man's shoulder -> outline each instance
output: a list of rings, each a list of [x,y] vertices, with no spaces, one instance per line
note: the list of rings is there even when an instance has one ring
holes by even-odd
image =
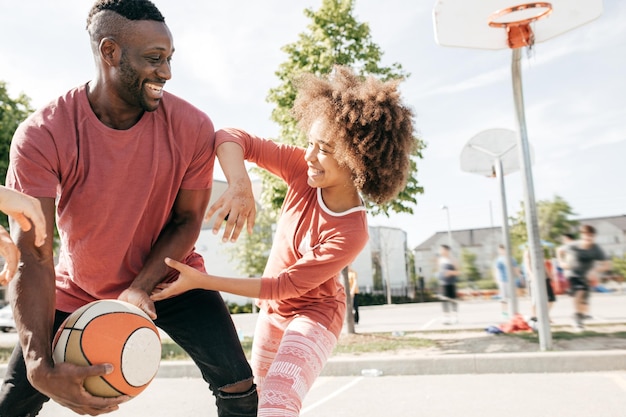
[[[156,111],[164,115],[165,118],[171,122],[184,122],[186,126],[190,123],[197,123],[201,124],[208,123],[212,126],[212,122],[208,114],[193,104],[180,97],[168,92],[164,92],[164,95],[160,105]]]
[[[206,114],[206,113],[190,102],[170,92],[164,91],[162,101],[161,99],[161,104],[169,109],[173,111],[186,112],[190,111],[195,112]]]
[[[29,135],[36,134],[35,131],[43,131],[54,132],[58,129],[66,129],[68,125],[77,119],[81,118],[85,107],[88,107],[88,102],[85,94],[84,103],[80,95],[85,93],[85,85],[80,85],[55,98],[38,108],[26,118],[20,126],[16,135],[16,139],[20,137],[19,132],[24,132],[28,131]]]

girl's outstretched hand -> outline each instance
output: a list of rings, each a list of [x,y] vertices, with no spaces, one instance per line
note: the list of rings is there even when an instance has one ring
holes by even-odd
[[[154,301],[158,301],[178,295],[193,289],[210,289],[210,280],[209,276],[183,263],[174,260],[170,258],[165,258],[165,263],[170,267],[180,272],[179,276],[176,281],[169,283],[160,283],[153,291],[150,298]]]
[[[0,210],[16,220],[22,230],[28,232],[31,228],[31,220],[35,229],[35,244],[38,248],[43,245],[46,238],[46,231],[45,218],[42,210],[40,200],[12,189],[0,185]]]
[[[0,274],[0,285],[5,285],[9,283],[18,269],[20,258],[20,251],[11,238],[8,232],[0,225],[0,255],[4,260],[4,266]]]

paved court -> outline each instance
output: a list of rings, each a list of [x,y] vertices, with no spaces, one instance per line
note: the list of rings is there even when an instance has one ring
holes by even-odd
[[[394,376],[370,377],[323,377],[317,380],[307,398],[301,413],[302,417],[355,417],[416,416],[441,417],[459,416],[468,417],[535,417],[556,416],[579,417],[597,416],[608,417],[623,417],[626,409],[626,372],[599,373],[475,375]],[[117,417],[162,417],[217,416],[213,401],[201,380],[193,378],[174,379],[162,378],[156,380],[138,397],[123,405],[120,410],[109,415]],[[46,405],[40,417],[74,417],[73,413],[51,402]]]

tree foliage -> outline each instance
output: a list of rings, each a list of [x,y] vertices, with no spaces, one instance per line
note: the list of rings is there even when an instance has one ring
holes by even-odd
[[[237,259],[236,268],[238,272],[250,277],[257,277],[262,275],[268,258],[273,238],[273,227],[276,223],[276,211],[260,207],[257,212],[255,226],[252,234],[242,234],[237,245],[231,247],[230,250],[231,259]]]
[[[620,276],[621,277],[626,278],[626,257],[622,256],[622,257],[613,256],[611,264],[612,264],[612,269],[616,275]]]
[[[544,200],[538,201],[536,205],[539,230],[541,240],[553,244],[556,248],[560,243],[560,236],[564,233],[570,233],[575,230],[579,222],[570,218],[575,215],[571,206],[561,197],[557,195],[551,200]],[[514,255],[517,259],[521,259],[522,247],[528,240],[527,228],[524,204],[521,203],[520,209],[516,215],[511,218],[512,224],[510,230],[512,249]]]
[[[461,253],[461,271],[462,275],[466,278],[468,282],[474,282],[479,281],[483,278],[478,268],[476,263],[477,259],[477,255],[471,251],[463,249]]]
[[[4,184],[8,167],[10,144],[14,133],[18,126],[33,110],[30,103],[30,99],[25,95],[21,94],[16,98],[11,98],[8,93],[6,82],[0,80],[0,182]],[[6,216],[0,216],[0,222],[5,228],[8,224]]]
[[[384,52],[374,43],[367,23],[358,22],[354,16],[354,0],[323,0],[319,10],[305,9],[303,14],[311,20],[305,31],[300,34],[297,41],[286,45],[282,49],[287,55],[287,60],[281,64],[275,74],[281,83],[269,91],[267,101],[275,105],[270,118],[279,125],[279,140],[284,143],[302,146],[306,143],[305,137],[298,131],[296,122],[291,112],[297,93],[294,83],[298,76],[306,72],[315,74],[319,76],[329,74],[335,65],[344,65],[352,67],[361,75],[374,75],[384,80],[395,79],[404,79],[409,76],[398,62],[386,67],[379,65]],[[261,199],[261,206],[257,220],[257,230],[266,235],[257,237],[246,235],[239,240],[245,249],[238,249],[235,255],[242,264],[240,271],[252,276],[253,271],[263,272],[258,266],[260,262],[245,259],[249,257],[255,258],[260,254],[269,254],[272,239],[266,234],[276,218],[285,196],[286,186],[282,180],[263,170],[253,170],[261,178],[263,191]],[[411,161],[411,173],[406,187],[394,201],[381,206],[368,206],[369,212],[375,215],[381,213],[388,215],[391,211],[412,213],[412,206],[417,203],[416,196],[424,191],[416,179],[417,169],[416,159],[421,159],[425,145],[423,141],[416,139],[418,145]]]
[[[276,75],[281,83],[278,87],[271,89],[267,98],[268,102],[276,104],[271,117],[280,127],[280,138],[282,142],[303,146],[306,142],[304,135],[297,128],[291,111],[297,92],[293,82],[299,75],[306,72],[321,76],[329,74],[335,65],[343,65],[352,67],[361,75],[374,75],[384,80],[408,78],[409,74],[404,71],[399,63],[395,63],[390,66],[380,66],[383,52],[379,46],[373,42],[368,23],[358,22],[354,16],[354,0],[323,0],[320,10],[305,9],[304,13],[311,21],[306,31],[300,34],[298,40],[281,48],[288,56],[287,60],[279,66]],[[371,213],[389,215],[390,211],[412,213],[412,206],[417,203],[416,195],[423,193],[423,188],[419,185],[416,177],[417,165],[415,159],[422,158],[423,141],[416,139],[418,145],[411,163],[411,173],[406,187],[395,201],[379,206],[367,205]],[[276,208],[280,207],[285,196],[286,186],[276,178],[268,174],[262,174],[264,186],[269,195],[266,201]]]

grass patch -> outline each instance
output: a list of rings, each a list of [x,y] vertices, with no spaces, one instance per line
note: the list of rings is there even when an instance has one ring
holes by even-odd
[[[190,358],[186,352],[177,344],[170,340],[163,340],[162,345],[161,360],[189,360]],[[248,359],[252,356],[250,355],[252,343],[252,337],[244,337],[244,339],[241,343],[245,354]]]
[[[14,348],[12,347],[8,347],[2,346],[4,347],[0,347],[0,363],[7,363],[12,353]]]
[[[355,354],[377,352],[389,352],[406,349],[424,349],[436,346],[436,342],[432,340],[408,336],[393,336],[392,334],[376,333],[366,333],[362,334],[342,334],[334,351],[335,354]]]
[[[590,330],[585,330],[581,332],[553,331],[552,334],[552,340],[564,340],[566,341],[594,337],[605,337],[626,339],[626,332],[598,332]],[[531,342],[539,342],[539,337],[537,333],[511,333],[506,335],[508,335],[521,338]]]
[[[350,335],[346,334],[342,334],[334,351],[335,354],[356,354],[376,352],[391,352],[404,349],[424,349],[436,346],[436,342],[429,339],[423,339],[411,336],[393,336],[392,334],[374,333],[369,334],[356,334]],[[178,345],[169,339],[162,342],[162,360],[188,360],[190,359],[186,352]],[[241,343],[245,354],[249,360],[251,356],[252,337],[244,337]]]

